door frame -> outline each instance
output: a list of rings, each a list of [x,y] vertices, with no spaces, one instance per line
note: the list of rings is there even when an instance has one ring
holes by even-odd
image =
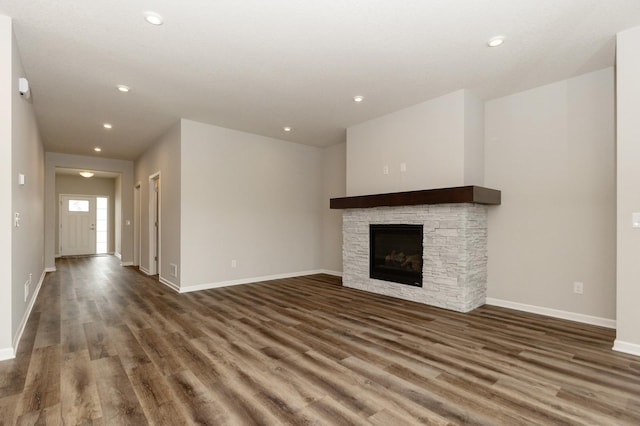
[[[149,176],[149,236],[149,269],[150,275],[160,274],[161,249],[161,191],[160,171],[159,171]],[[157,230],[155,227],[156,212],[157,214]],[[156,189],[156,182],[157,184],[157,202],[155,197]]]
[[[140,266],[140,258],[142,243],[141,231],[142,227],[141,204],[141,182],[137,182],[134,187],[134,218],[133,225],[134,239],[133,266]]]

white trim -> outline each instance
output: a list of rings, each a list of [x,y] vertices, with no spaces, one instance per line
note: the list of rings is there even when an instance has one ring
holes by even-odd
[[[621,341],[617,339],[614,342],[613,350],[637,356],[640,356],[640,344],[633,343]]]
[[[13,359],[15,358],[15,354],[13,348],[2,348],[4,349],[0,349],[0,361],[8,360]]]
[[[181,293],[180,288],[178,285],[162,277],[159,277],[159,281],[163,284],[175,291],[179,293]]]
[[[122,262],[121,261],[120,266],[134,266],[134,262],[133,261],[129,261],[127,262]]]
[[[49,267],[45,268],[45,272],[56,272],[57,270],[55,266],[53,267]]]
[[[134,216],[133,226],[134,242],[133,265],[137,267],[140,263],[141,253],[141,234],[142,219],[141,210],[142,212],[141,204],[142,196],[141,187],[142,189],[141,181],[138,181],[134,186],[134,210],[133,214]]]
[[[149,176],[149,207],[148,211],[149,215],[148,251],[149,267],[150,274],[154,275],[160,273],[161,267],[161,192],[162,183],[161,180],[161,171],[157,171]],[[156,206],[155,201],[157,197],[157,229],[156,230],[155,210]],[[158,188],[156,197],[154,196],[156,183]]]
[[[114,252],[113,255],[119,259],[121,260],[122,259],[122,255],[118,252]]]
[[[143,266],[139,266],[139,270],[145,274],[149,276],[152,276],[151,271],[150,271],[144,267]]]
[[[616,327],[616,320],[598,317],[577,313],[543,307],[498,299],[488,297],[485,304],[508,308],[516,310],[543,315],[568,320],[615,329]]]
[[[322,269],[323,270],[319,270],[318,274],[319,273],[330,275],[338,277],[342,277],[343,275],[343,273],[342,272],[330,270]]]
[[[202,284],[185,287],[180,287],[179,293],[185,293],[210,289],[236,285],[240,285],[272,280],[297,277],[324,273],[328,273],[324,270],[311,270],[307,271],[303,271],[290,273],[256,277],[234,280]]]
[[[42,274],[34,291],[31,295],[27,308],[25,312],[18,328],[18,331],[15,336],[13,342],[13,348],[14,354],[17,353],[19,344],[23,333],[32,310],[42,285],[47,271],[43,270]]]

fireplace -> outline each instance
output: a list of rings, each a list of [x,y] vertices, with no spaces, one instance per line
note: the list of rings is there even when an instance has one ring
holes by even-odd
[[[413,286],[422,287],[423,253],[423,225],[393,224],[370,224],[369,230],[370,254],[370,278],[399,283]]]
[[[500,204],[501,191],[475,186],[460,187],[357,196],[331,199],[331,209],[343,209],[343,285],[348,287],[462,312],[468,312],[485,303],[487,282],[487,224],[488,206]],[[415,275],[406,286],[388,281],[388,277],[376,277],[376,271],[389,271],[385,259],[393,260],[394,249],[396,257],[400,251],[406,255],[422,253],[421,275]],[[376,255],[371,245],[379,240],[378,236],[372,237],[376,227],[384,224],[391,229],[397,228],[399,223],[403,232],[411,233],[407,225],[416,227],[422,233],[417,239],[422,249],[397,245],[382,247],[381,254]],[[381,245],[386,245],[385,236],[380,239]],[[402,270],[402,276],[413,272]]]

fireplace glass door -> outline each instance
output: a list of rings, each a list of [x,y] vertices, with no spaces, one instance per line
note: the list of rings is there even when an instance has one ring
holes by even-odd
[[[423,245],[423,225],[392,224],[371,224],[370,229],[370,278],[422,287]]]

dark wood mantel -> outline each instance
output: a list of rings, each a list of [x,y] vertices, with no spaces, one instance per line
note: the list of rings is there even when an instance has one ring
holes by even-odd
[[[473,203],[489,205],[499,205],[501,202],[501,191],[478,186],[465,186],[461,187],[443,188],[436,189],[401,192],[360,196],[337,198],[330,199],[330,209],[367,208],[386,206],[399,206],[456,203]]]

